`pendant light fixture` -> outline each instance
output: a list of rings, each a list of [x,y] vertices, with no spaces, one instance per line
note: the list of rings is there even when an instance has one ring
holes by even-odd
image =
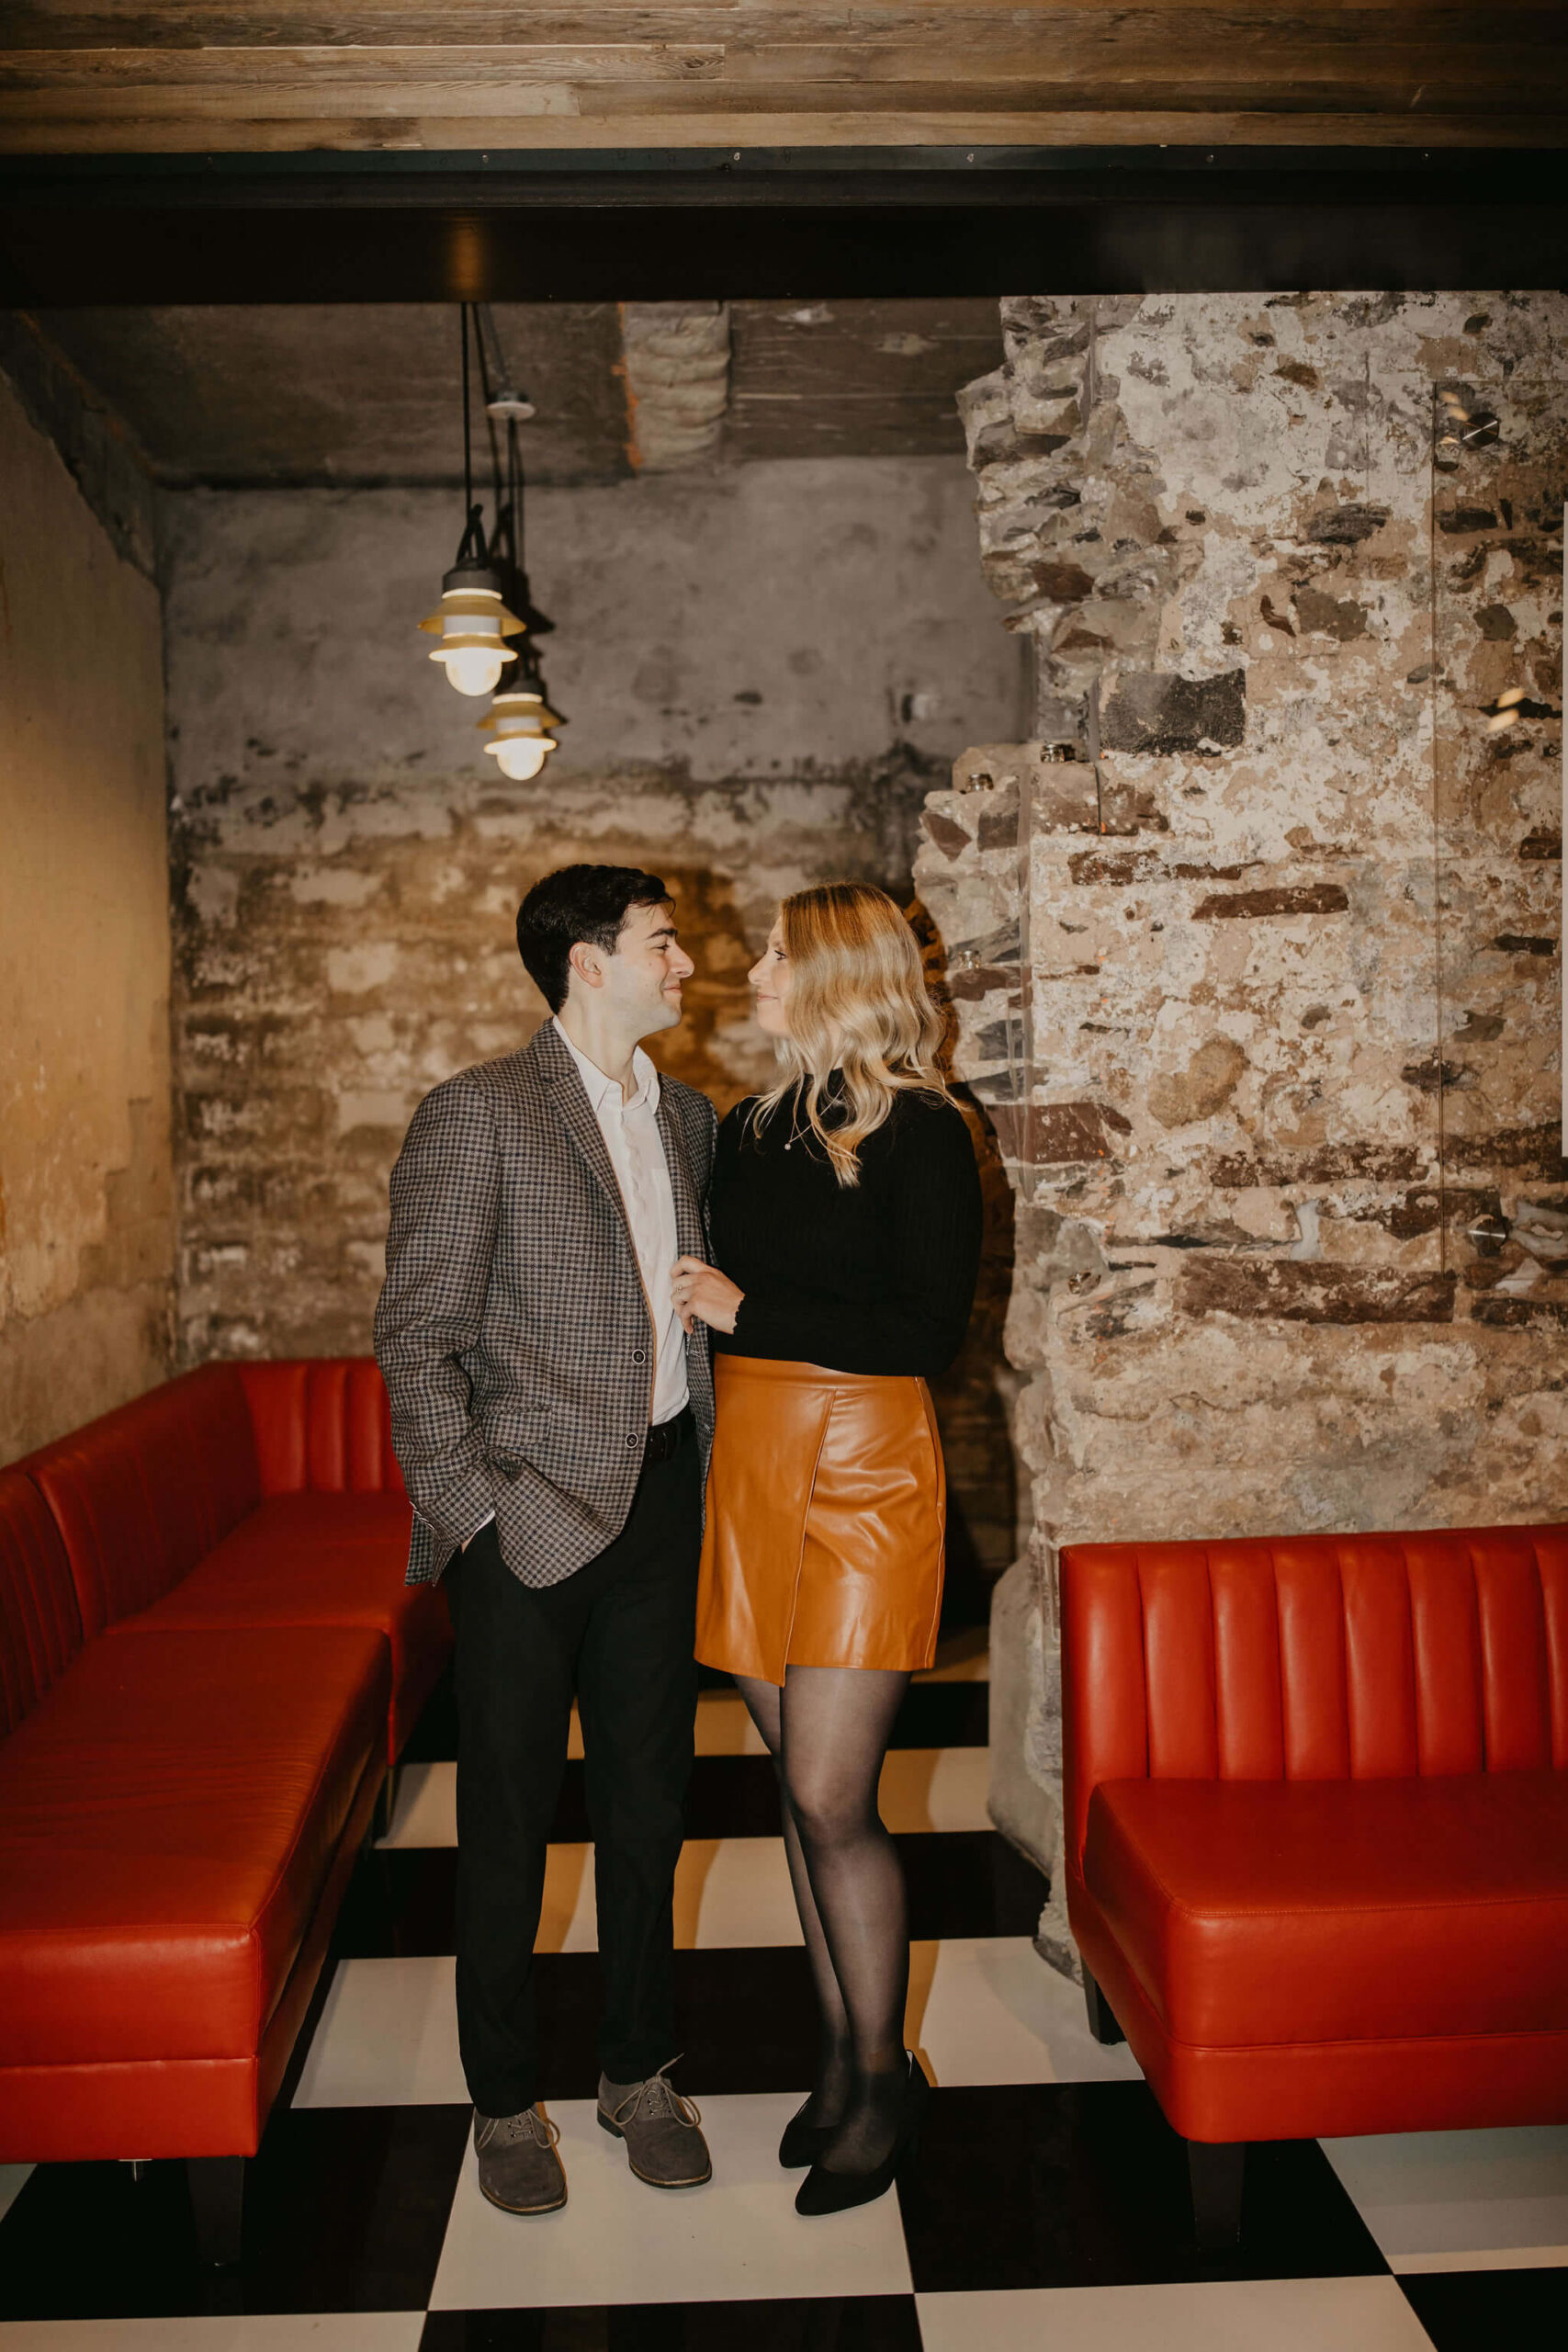
[[[549,753],[556,748],[556,738],[547,730],[565,722],[547,706],[536,672],[531,668],[521,676],[508,681],[496,695],[490,711],[478,726],[491,738],[483,747],[487,754],[494,757],[502,773],[514,781],[526,781],[540,772]]]
[[[525,395],[512,388],[489,306],[476,306],[476,334],[495,486],[496,523],[490,555],[509,605],[524,617],[525,635],[515,668],[507,673],[479,729],[488,738],[483,748],[507,779],[523,783],[538,775],[558,743],[551,730],[566,723],[547,704],[536,641],[554,626],[534,605],[525,571],[525,480],[519,429],[536,413]]]
[[[473,499],[469,366],[469,304],[460,305],[461,359],[466,523],[453,567],[445,574],[440,606],[419,624],[422,629],[442,639],[429,658],[444,666],[448,682],[464,695],[479,696],[492,693],[517,654],[505,639],[525,632],[527,623],[504,602],[502,573],[486,542],[482,506]]]

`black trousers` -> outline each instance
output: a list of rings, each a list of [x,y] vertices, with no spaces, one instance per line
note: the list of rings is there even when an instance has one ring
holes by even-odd
[[[676,2056],[672,2008],[672,1882],[682,1842],[695,1714],[694,1611],[700,1539],[700,1449],[691,1432],[670,1459],[645,1464],[628,1521],[613,1544],[561,1584],[539,1590],[524,1586],[503,1564],[493,1521],[446,1572],[457,1627],[457,1991],[460,2048],[469,2094],[481,2115],[516,2114],[538,2098],[534,1948],[540,1914],[547,1849],[563,1779],[574,1690],[582,1724],[587,1805],[594,1841],[598,1939],[607,1996],[599,2049],[604,2074],[618,2084],[642,2080]]]

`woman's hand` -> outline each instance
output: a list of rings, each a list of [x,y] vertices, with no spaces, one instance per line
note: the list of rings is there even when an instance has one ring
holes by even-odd
[[[689,1335],[698,1320],[725,1334],[733,1333],[743,1293],[721,1272],[700,1259],[687,1256],[677,1260],[671,1276],[671,1293],[684,1329]]]

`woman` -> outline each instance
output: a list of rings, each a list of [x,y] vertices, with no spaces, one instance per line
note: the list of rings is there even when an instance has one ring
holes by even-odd
[[[836,884],[787,898],[750,978],[760,1027],[774,1040],[783,1072],[773,1091],[739,1104],[719,1127],[711,1193],[714,1266],[682,1257],[672,1276],[677,1306],[715,1332],[717,1419],[698,1602],[698,1660],[732,1674],[780,1773],[786,1850],[822,2018],[821,2056],[812,2095],[786,2130],[779,2155],[785,2167],[811,2166],[795,2201],[803,2214],[839,2211],[885,2193],[913,2138],[928,2086],[902,2041],[909,1953],[902,1868],[876,1808],[880,1770],[909,1673],[933,1662],[942,1586],[945,1478],[927,1385],[957,1353],[971,1309],[979,1250],[981,1194],[970,1138],[932,1058],[940,1034],[911,932],[891,899],[868,886]]]

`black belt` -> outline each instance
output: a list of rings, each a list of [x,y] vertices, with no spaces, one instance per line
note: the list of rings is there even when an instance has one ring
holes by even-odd
[[[662,1423],[653,1425],[649,1429],[644,1453],[645,1463],[660,1463],[675,1454],[694,1430],[694,1419],[689,1404],[679,1415]]]

